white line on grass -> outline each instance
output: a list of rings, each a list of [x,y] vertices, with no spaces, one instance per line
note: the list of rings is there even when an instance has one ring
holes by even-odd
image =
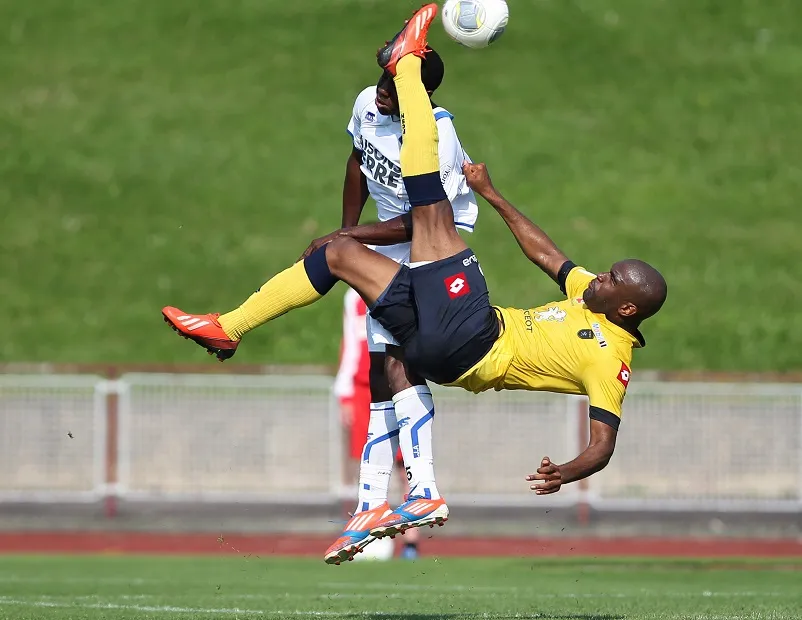
[[[636,592],[624,593],[601,593],[595,592],[573,593],[549,593],[533,587],[467,585],[453,584],[434,584],[376,583],[324,582],[317,584],[323,588],[328,588],[336,590],[349,589],[367,589],[374,590],[378,589],[387,591],[400,590],[437,593],[442,592],[458,592],[468,594],[472,592],[481,593],[520,593],[539,598],[598,598],[602,597],[623,598],[649,596],[687,597],[746,597],[769,596],[782,596],[782,592],[740,591],[725,592],[703,591],[670,591],[642,589]]]
[[[0,597],[0,605],[9,606],[13,605],[28,606],[40,608],[73,608],[139,611],[157,613],[202,613],[231,615],[236,614],[244,614],[265,615],[265,611],[234,608],[221,608],[217,609],[207,608],[195,608],[168,606],[134,605],[107,603],[72,603],[43,600],[37,600],[33,601],[21,599],[14,599],[6,597]],[[278,612],[267,612],[273,615]]]
[[[358,616],[375,618],[390,617],[397,617],[398,613],[372,612],[344,612],[322,611],[292,610],[259,610],[232,608],[196,608],[169,606],[135,605],[124,605],[112,603],[84,604],[74,604],[41,600],[33,601],[0,597],[0,605],[10,606],[15,605],[42,608],[98,609],[109,610],[138,611],[152,613],[184,613],[230,615],[292,616],[309,617],[351,617]],[[547,617],[540,614],[501,614],[505,619],[535,620]],[[461,617],[479,620],[486,619],[492,619],[496,615],[485,613],[463,613]]]
[[[83,604],[75,604],[45,600],[29,600],[0,597],[0,605],[9,606],[15,605],[39,608],[61,608],[117,610],[154,613],[183,613],[229,615],[258,615],[272,617],[277,616],[320,617],[341,618],[358,616],[369,618],[396,617],[397,613],[375,612],[347,612],[292,610],[262,610],[231,608],[196,608],[172,606],[138,605],[127,605],[111,603]],[[686,615],[652,616],[656,618],[671,618],[675,620],[794,620],[794,617],[774,613],[764,614],[759,612],[747,615],[713,615],[699,614],[690,616]],[[525,614],[500,612],[498,613],[457,613],[459,617],[480,620],[491,620],[497,616],[507,619],[534,620],[553,617],[553,614]]]

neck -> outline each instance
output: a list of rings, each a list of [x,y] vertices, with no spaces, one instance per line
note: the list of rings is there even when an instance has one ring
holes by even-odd
[[[604,314],[608,321],[620,327],[635,336],[639,328],[640,322],[634,319],[626,319],[617,314]]]

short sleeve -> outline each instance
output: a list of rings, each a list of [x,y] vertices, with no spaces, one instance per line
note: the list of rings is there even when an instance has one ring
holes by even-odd
[[[597,275],[592,273],[580,266],[577,266],[569,261],[561,268],[558,278],[561,290],[565,293],[568,299],[580,298],[589,284]]]
[[[355,107],[349,120],[346,131],[352,138],[354,149],[363,150],[361,136],[361,121],[359,111]]]
[[[352,113],[347,125],[346,131],[350,135],[353,142],[353,146],[358,150],[363,150],[361,130],[362,115],[366,107],[375,100],[375,87],[368,87],[361,92],[357,97],[353,106]]]
[[[631,375],[631,371],[627,364],[613,358],[588,367],[582,377],[585,390],[589,400],[591,418],[600,420],[617,429],[621,419],[623,402]]]

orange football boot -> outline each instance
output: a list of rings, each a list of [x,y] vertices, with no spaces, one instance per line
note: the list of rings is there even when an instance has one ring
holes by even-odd
[[[382,518],[390,514],[389,504],[385,502],[372,510],[363,511],[353,515],[346,525],[341,535],[326,551],[324,558],[326,563],[338,565],[344,561],[349,561],[366,546],[376,538],[371,535],[371,529],[377,525]]]
[[[404,27],[382,48],[377,52],[377,61],[380,67],[388,71],[391,75],[395,76],[397,63],[404,55],[411,54],[424,58],[428,48],[426,39],[429,27],[437,15],[438,6],[435,2],[423,6],[413,14],[410,20],[406,22]]]
[[[192,340],[207,350],[210,355],[216,355],[221,362],[232,357],[240,342],[231,340],[226,334],[218,322],[219,313],[198,315],[189,314],[177,308],[168,306],[163,308],[162,313],[165,321],[178,333],[185,338]]]

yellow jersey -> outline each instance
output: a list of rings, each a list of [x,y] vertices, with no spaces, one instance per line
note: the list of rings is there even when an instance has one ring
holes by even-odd
[[[529,390],[588,395],[592,418],[598,418],[617,429],[620,421],[623,400],[631,374],[632,348],[646,345],[640,333],[632,334],[610,321],[603,315],[593,313],[585,306],[582,295],[588,284],[596,276],[583,268],[571,265],[564,284],[567,299],[528,309],[493,307],[499,316],[500,334],[490,351],[476,364],[451,384],[476,393],[488,390]]]

